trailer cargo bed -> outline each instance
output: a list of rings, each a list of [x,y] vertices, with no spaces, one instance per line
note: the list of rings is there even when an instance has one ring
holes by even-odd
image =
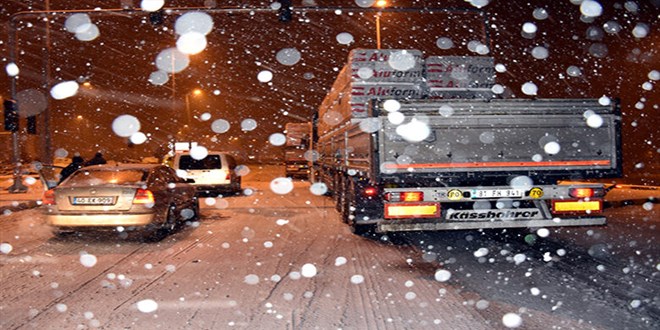
[[[400,112],[407,117],[401,125],[392,124],[387,118],[389,113],[383,109],[382,103],[374,103],[372,112],[382,126],[377,135],[378,145],[373,158],[379,161],[371,169],[377,172],[372,176],[384,176],[423,177],[464,184],[475,180],[484,181],[484,175],[494,181],[496,177],[509,177],[516,174],[533,175],[539,183],[546,183],[568,178],[575,179],[590,179],[619,176],[621,172],[620,138],[619,134],[621,117],[616,103],[604,106],[593,99],[541,99],[537,100],[498,100],[482,101],[450,100],[426,100],[400,101]],[[429,133],[422,141],[408,141],[400,128],[410,124],[413,135],[428,127]],[[347,153],[348,164],[354,163],[352,155]],[[349,140],[348,145],[355,145]]]

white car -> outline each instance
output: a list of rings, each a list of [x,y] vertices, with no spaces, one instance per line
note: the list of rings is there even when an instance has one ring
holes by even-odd
[[[237,164],[234,158],[230,154],[221,152],[209,151],[207,156],[202,159],[196,159],[191,156],[189,152],[178,153],[174,155],[172,166],[180,177],[185,179],[196,187],[198,196],[215,196],[225,193],[236,193],[241,191],[241,177],[237,175],[236,170]]]

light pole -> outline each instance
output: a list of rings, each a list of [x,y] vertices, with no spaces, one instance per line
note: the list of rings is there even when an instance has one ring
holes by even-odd
[[[385,0],[377,0],[375,4],[375,6],[379,8],[379,11],[377,13],[375,17],[376,27],[376,29],[377,49],[381,49],[381,44],[380,25],[380,18],[382,14],[381,10],[380,9],[382,9],[387,6],[387,1]]]
[[[190,106],[190,95],[197,96],[202,94],[202,90],[197,88],[185,94],[185,104],[186,108],[187,124],[190,130],[191,124],[191,118],[192,118]]]

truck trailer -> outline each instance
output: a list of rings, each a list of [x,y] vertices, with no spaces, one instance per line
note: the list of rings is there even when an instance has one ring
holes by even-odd
[[[286,177],[308,179],[310,172],[309,147],[311,131],[311,123],[307,122],[301,123],[287,123],[285,126],[286,139],[284,151],[285,173]]]
[[[621,114],[617,100],[591,99],[499,99],[489,88],[494,84],[494,70],[485,67],[493,64],[492,58],[475,57],[433,57],[428,66],[416,50],[357,50],[351,51],[349,59],[315,116],[313,128],[317,137],[312,146],[318,158],[314,164],[315,178],[326,185],[342,218],[357,233],[504,228],[605,225],[607,219],[602,215],[605,190],[601,183],[581,183],[559,184],[566,180],[581,182],[621,175]],[[404,67],[387,64],[394,55],[408,54],[410,64]],[[363,95],[368,91],[393,89],[419,92],[392,94]],[[396,73],[401,68],[414,71],[408,74]]]

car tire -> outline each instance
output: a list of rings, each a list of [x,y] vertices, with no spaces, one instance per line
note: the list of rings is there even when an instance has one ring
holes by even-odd
[[[234,186],[232,190],[234,194],[239,195],[242,193],[242,187],[241,189],[242,182],[241,184],[242,180],[241,177],[237,177],[235,181],[235,182]]]
[[[195,197],[191,206],[191,207],[193,211],[193,216],[189,219],[187,221],[195,220],[199,220],[200,218],[200,208],[199,199],[196,197]]]
[[[170,234],[177,228],[178,224],[177,220],[174,206],[169,206],[167,210],[162,223],[153,223],[146,227],[146,240],[150,242],[158,242],[162,240]]]
[[[161,228],[166,234],[168,234],[176,230],[179,226],[179,224],[175,210],[177,209],[174,205],[170,205],[167,212],[166,216]]]

